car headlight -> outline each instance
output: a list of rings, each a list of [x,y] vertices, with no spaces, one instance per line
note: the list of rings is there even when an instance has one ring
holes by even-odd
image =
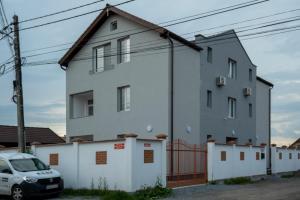
[[[27,182],[28,183],[35,183],[39,180],[37,179],[32,177],[28,177],[27,176],[23,177],[23,180]]]

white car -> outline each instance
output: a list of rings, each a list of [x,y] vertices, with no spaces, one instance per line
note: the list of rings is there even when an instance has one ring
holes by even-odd
[[[63,180],[61,177],[60,173],[55,170],[51,169],[41,161],[33,155],[21,153],[0,153],[0,195],[7,195],[11,196],[13,200],[21,200],[27,197],[32,196],[54,195],[58,195],[62,192],[63,188]]]

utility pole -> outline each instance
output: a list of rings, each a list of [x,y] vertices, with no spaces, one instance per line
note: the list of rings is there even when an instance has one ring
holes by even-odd
[[[19,151],[23,153],[25,152],[25,145],[26,147],[25,141],[24,120],[23,98],[22,79],[22,73],[21,66],[22,68],[20,48],[19,33],[19,27],[18,16],[14,14],[13,18],[14,34],[14,48],[15,56],[14,61],[15,59],[15,74],[16,78],[15,85],[15,89],[17,101],[17,111],[18,131],[18,143]]]

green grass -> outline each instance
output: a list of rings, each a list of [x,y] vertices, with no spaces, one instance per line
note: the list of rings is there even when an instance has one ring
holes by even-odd
[[[244,184],[248,184],[253,183],[251,179],[247,177],[240,177],[236,178],[228,179],[224,180],[224,184],[229,185],[233,185]]]
[[[163,188],[161,185],[157,185],[154,187],[146,187],[134,193],[129,193],[122,191],[115,191],[96,189],[91,190],[87,189],[80,189],[76,190],[72,189],[65,189],[63,193],[64,196],[87,196],[94,197],[96,196],[101,197],[101,200],[152,200],[167,197],[171,194],[172,190],[167,188]]]
[[[282,177],[280,178],[287,178],[285,179],[290,178],[296,177],[295,176],[295,174],[285,174],[280,176]]]

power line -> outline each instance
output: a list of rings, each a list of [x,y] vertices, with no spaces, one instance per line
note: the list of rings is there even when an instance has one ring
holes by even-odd
[[[252,33],[247,34],[239,36],[239,38],[247,37],[252,36],[281,31],[283,32],[281,32],[270,34],[269,35],[281,34],[286,32],[290,32],[300,30],[300,25],[296,25],[298,26],[287,27],[278,29],[275,29],[264,31]],[[26,64],[32,66],[36,65],[55,64],[57,64],[57,60],[51,59],[47,60],[45,60],[30,62],[29,62]],[[166,45],[162,46],[158,46],[154,48],[145,49],[141,49],[144,51],[137,50],[129,53],[131,54],[135,54],[143,52],[151,51],[155,51],[159,50],[168,49],[169,47],[169,45]],[[204,41],[199,43],[204,43],[228,40],[235,38],[235,36],[230,37],[217,39],[213,39],[209,41]],[[75,61],[80,61],[85,60],[94,59],[94,57],[81,57],[83,58],[79,58],[72,60]],[[114,54],[112,54],[104,56],[104,57],[108,57],[117,56],[118,54],[116,53]],[[185,46],[181,44],[174,47],[176,47],[176,48]],[[267,35],[263,35],[265,36],[260,36],[251,38],[252,39],[260,37],[269,36]],[[211,44],[213,45],[222,44],[220,43],[214,43],[216,44],[210,43],[211,46]],[[225,35],[220,35],[220,37],[224,36]],[[284,31],[284,30],[288,30],[289,31]],[[247,38],[247,40],[250,39],[250,38]]]
[[[257,26],[258,24],[252,25],[251,26],[256,26],[258,27],[256,27],[248,29],[240,30],[242,31],[237,31],[238,33],[240,32],[244,32],[246,31],[260,29],[272,26],[278,25],[295,21],[300,20],[299,16],[295,16],[297,17],[295,20],[295,17],[290,18],[286,18],[290,20],[288,20],[277,22],[279,20],[275,20],[276,23],[272,23],[268,22],[260,23],[263,24],[269,23],[269,24],[261,26]],[[34,57],[51,53],[56,53],[62,51],[68,50],[70,48],[62,48],[64,49],[55,50],[41,53],[33,54],[26,56],[27,58],[32,57]],[[143,45],[136,45],[132,47],[140,47],[145,46],[154,45],[159,40],[155,40],[153,41],[152,41],[137,43],[138,44],[143,44],[153,42],[151,43],[153,44]],[[235,29],[238,29],[245,28],[250,26],[243,26],[245,27],[239,27]],[[100,41],[96,41],[92,43],[98,43],[102,41]],[[117,48],[111,48],[111,50],[115,49]],[[275,21],[270,21],[273,22]]]
[[[168,22],[178,21],[178,20],[190,18],[194,16],[197,16],[205,14],[210,13],[221,10],[225,10],[227,12],[229,11],[224,9],[226,9],[235,7],[240,6],[242,5],[252,3],[250,2],[263,3],[261,2],[256,2],[259,0],[253,0],[255,1],[251,1],[237,4],[230,6],[217,9],[212,10],[210,11],[204,12],[189,16],[180,18],[173,20],[171,20],[159,23],[160,24],[164,24]],[[25,52],[29,52],[39,50],[47,49],[56,47],[63,46],[75,43],[73,42],[66,42],[68,43],[59,44],[45,47],[34,49],[22,51],[25,53]],[[101,38],[113,35],[117,35],[118,34],[130,32],[136,30],[141,30],[136,28],[135,29],[131,29],[123,31],[116,33],[111,33],[109,34],[96,37],[94,38]],[[209,15],[204,15],[203,18],[208,16]],[[155,29],[150,29],[146,31],[154,30]],[[169,26],[173,25],[171,24],[172,25],[167,25]],[[246,5],[249,6],[251,5]],[[287,10],[286,12],[288,12]],[[106,39],[105,41],[107,41]]]
[[[96,4],[105,0],[98,0],[90,3],[89,3],[78,6],[64,10],[59,11],[52,13],[37,17],[26,19],[19,22],[20,23],[22,23],[32,21],[39,19],[40,19],[52,16],[63,13],[67,12],[81,8],[86,7],[91,5]]]
[[[56,23],[72,19],[80,17],[91,14],[97,12],[104,10],[105,8],[101,9],[99,9],[84,13],[78,15],[70,16],[72,17],[63,18],[58,20],[52,21],[45,23],[32,26],[20,29],[20,31],[28,30],[31,29],[40,27]],[[118,6],[129,3],[134,1],[136,0],[130,0],[123,2],[113,5],[111,6]]]

